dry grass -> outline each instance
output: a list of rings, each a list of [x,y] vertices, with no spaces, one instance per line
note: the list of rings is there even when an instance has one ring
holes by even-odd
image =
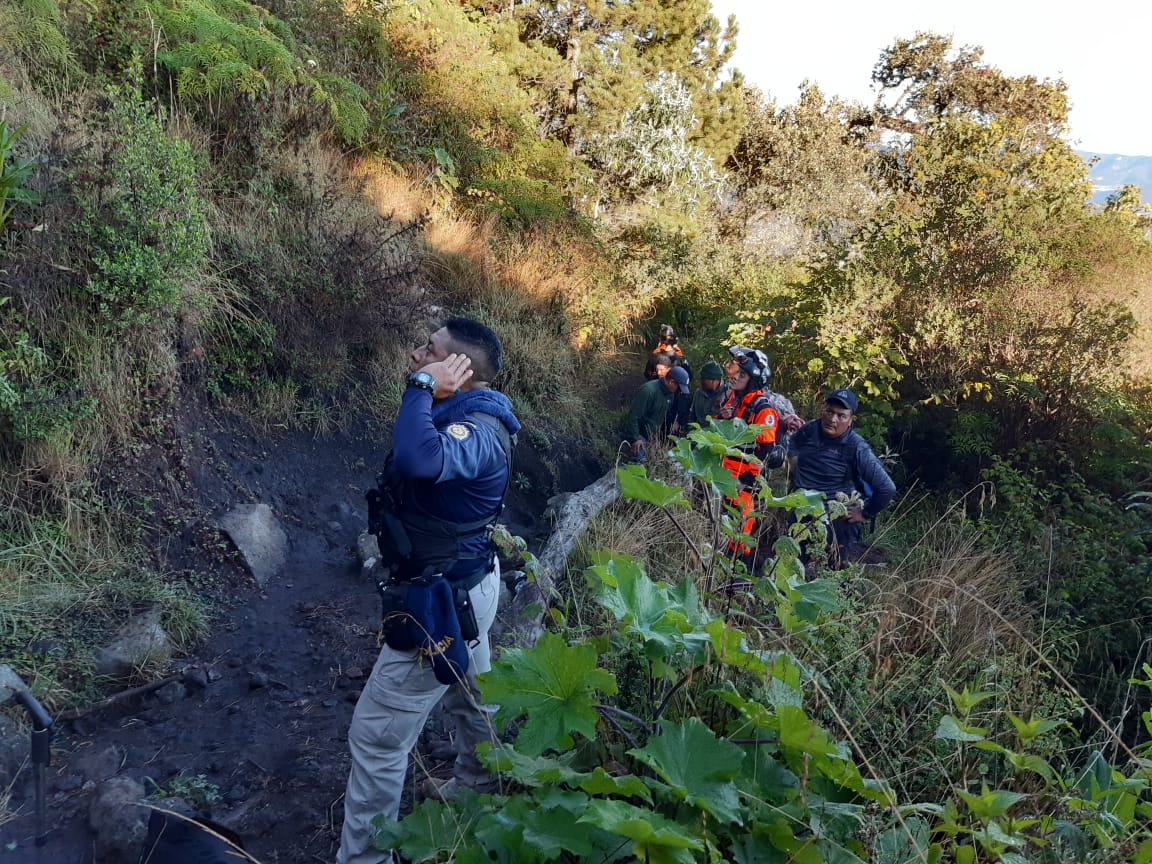
[[[1032,614],[1019,597],[1018,580],[1010,559],[994,550],[980,548],[974,531],[948,537],[928,536],[923,542],[932,550],[927,554],[912,553],[874,583],[870,599],[880,614],[873,643],[876,673],[882,678],[895,656],[933,654],[947,658],[949,668],[956,668],[973,656],[997,652],[1020,653],[1032,630]]]
[[[1013,740],[1005,712],[1022,717],[1071,717],[1078,697],[1051,670],[1036,632],[1035,613],[1022,601],[1010,557],[978,545],[976,532],[957,515],[933,524],[907,554],[888,569],[851,570],[840,576],[848,605],[812,641],[792,646],[824,676],[820,702],[826,718],[854,740],[859,756],[895,785],[904,798],[911,798],[978,769],[979,760],[971,750],[934,738],[941,716],[955,712],[944,686],[960,691],[965,687],[992,694],[965,722],[988,728],[990,738],[1011,747]]]
[[[349,165],[350,175],[363,182],[365,196],[380,216],[400,222],[414,222],[428,214],[433,201],[427,189],[428,177],[426,172],[399,169],[377,157],[362,157]]]
[[[0,653],[9,657],[46,706],[74,705],[93,685],[88,661],[92,647],[122,624],[142,604],[158,604],[165,617],[165,627],[176,648],[188,648],[204,635],[207,624],[203,604],[195,595],[141,564],[131,539],[121,535],[121,515],[106,503],[93,504],[82,486],[70,487],[48,483],[39,472],[29,472],[24,477],[6,477],[3,490],[4,518],[0,530]],[[30,656],[25,647],[39,640],[54,640],[67,648],[61,655]],[[56,517],[30,515],[44,508],[44,497],[54,497]]]
[[[15,56],[6,51],[0,59],[0,119],[6,119],[12,128],[26,126],[22,138],[25,145],[37,151],[42,150],[60,123],[62,113],[59,106],[53,104],[43,90],[31,85],[26,68]],[[0,20],[0,33],[3,28]]]
[[[5,787],[0,788],[0,827],[18,818],[19,813],[11,809],[11,801],[13,788],[19,775],[18,770]]]

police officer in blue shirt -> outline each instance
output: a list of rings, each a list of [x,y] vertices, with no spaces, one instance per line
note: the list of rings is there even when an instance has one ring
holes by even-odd
[[[456,783],[483,789],[494,780],[477,759],[476,745],[495,740],[491,716],[495,709],[481,704],[474,676],[491,668],[488,632],[496,614],[500,577],[489,525],[499,515],[509,480],[513,439],[520,427],[507,396],[488,388],[503,364],[501,340],[488,328],[470,319],[452,318],[411,355],[407,384],[395,425],[393,447],[385,469],[397,499],[383,507],[402,542],[410,541],[402,554],[388,554],[385,530],[378,532],[383,559],[390,559],[397,579],[418,579],[443,575],[454,589],[465,589],[476,621],[476,636],[468,645],[466,673],[450,684],[442,683],[428,658],[418,650],[406,651],[384,646],[357,704],[348,736],[352,762],[345,798],[345,815],[337,864],[379,864],[393,859],[390,853],[375,849],[372,819],[378,814],[397,820],[409,755],[430,712],[441,699],[455,722],[458,752],[452,781],[434,792],[447,798]]]
[[[847,516],[832,522],[832,535],[829,539],[834,565],[841,565],[859,557],[863,524],[889,505],[895,495],[896,487],[867,442],[852,426],[859,404],[856,393],[843,387],[828,394],[820,418],[808,422],[793,435],[789,443],[792,488],[820,491],[828,498],[840,492],[848,494],[859,493],[864,499],[863,507],[849,507]]]

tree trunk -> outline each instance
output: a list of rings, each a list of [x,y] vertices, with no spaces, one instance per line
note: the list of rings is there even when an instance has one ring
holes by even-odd
[[[560,139],[567,149],[569,155],[575,155],[576,148],[575,133],[575,120],[578,108],[578,92],[582,77],[580,66],[581,44],[579,32],[573,23],[567,43],[566,58],[569,64],[570,83],[568,92],[565,99],[563,124],[560,133]]]

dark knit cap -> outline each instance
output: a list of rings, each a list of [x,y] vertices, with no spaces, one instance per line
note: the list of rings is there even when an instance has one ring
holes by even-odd
[[[699,376],[701,380],[721,380],[724,376],[723,370],[719,363],[712,361],[708,361],[702,368]]]

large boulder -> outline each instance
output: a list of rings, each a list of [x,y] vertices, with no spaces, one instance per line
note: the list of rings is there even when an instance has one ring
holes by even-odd
[[[112,643],[96,651],[94,655],[94,667],[98,674],[113,677],[125,677],[142,672],[146,674],[164,668],[171,657],[172,647],[169,637],[162,625],[162,611],[157,607],[152,607],[131,619],[117,634]]]
[[[240,505],[221,517],[220,524],[223,531],[229,536],[240,552],[246,565],[258,584],[262,586],[279,572],[287,560],[287,536],[270,507],[263,503]]]

